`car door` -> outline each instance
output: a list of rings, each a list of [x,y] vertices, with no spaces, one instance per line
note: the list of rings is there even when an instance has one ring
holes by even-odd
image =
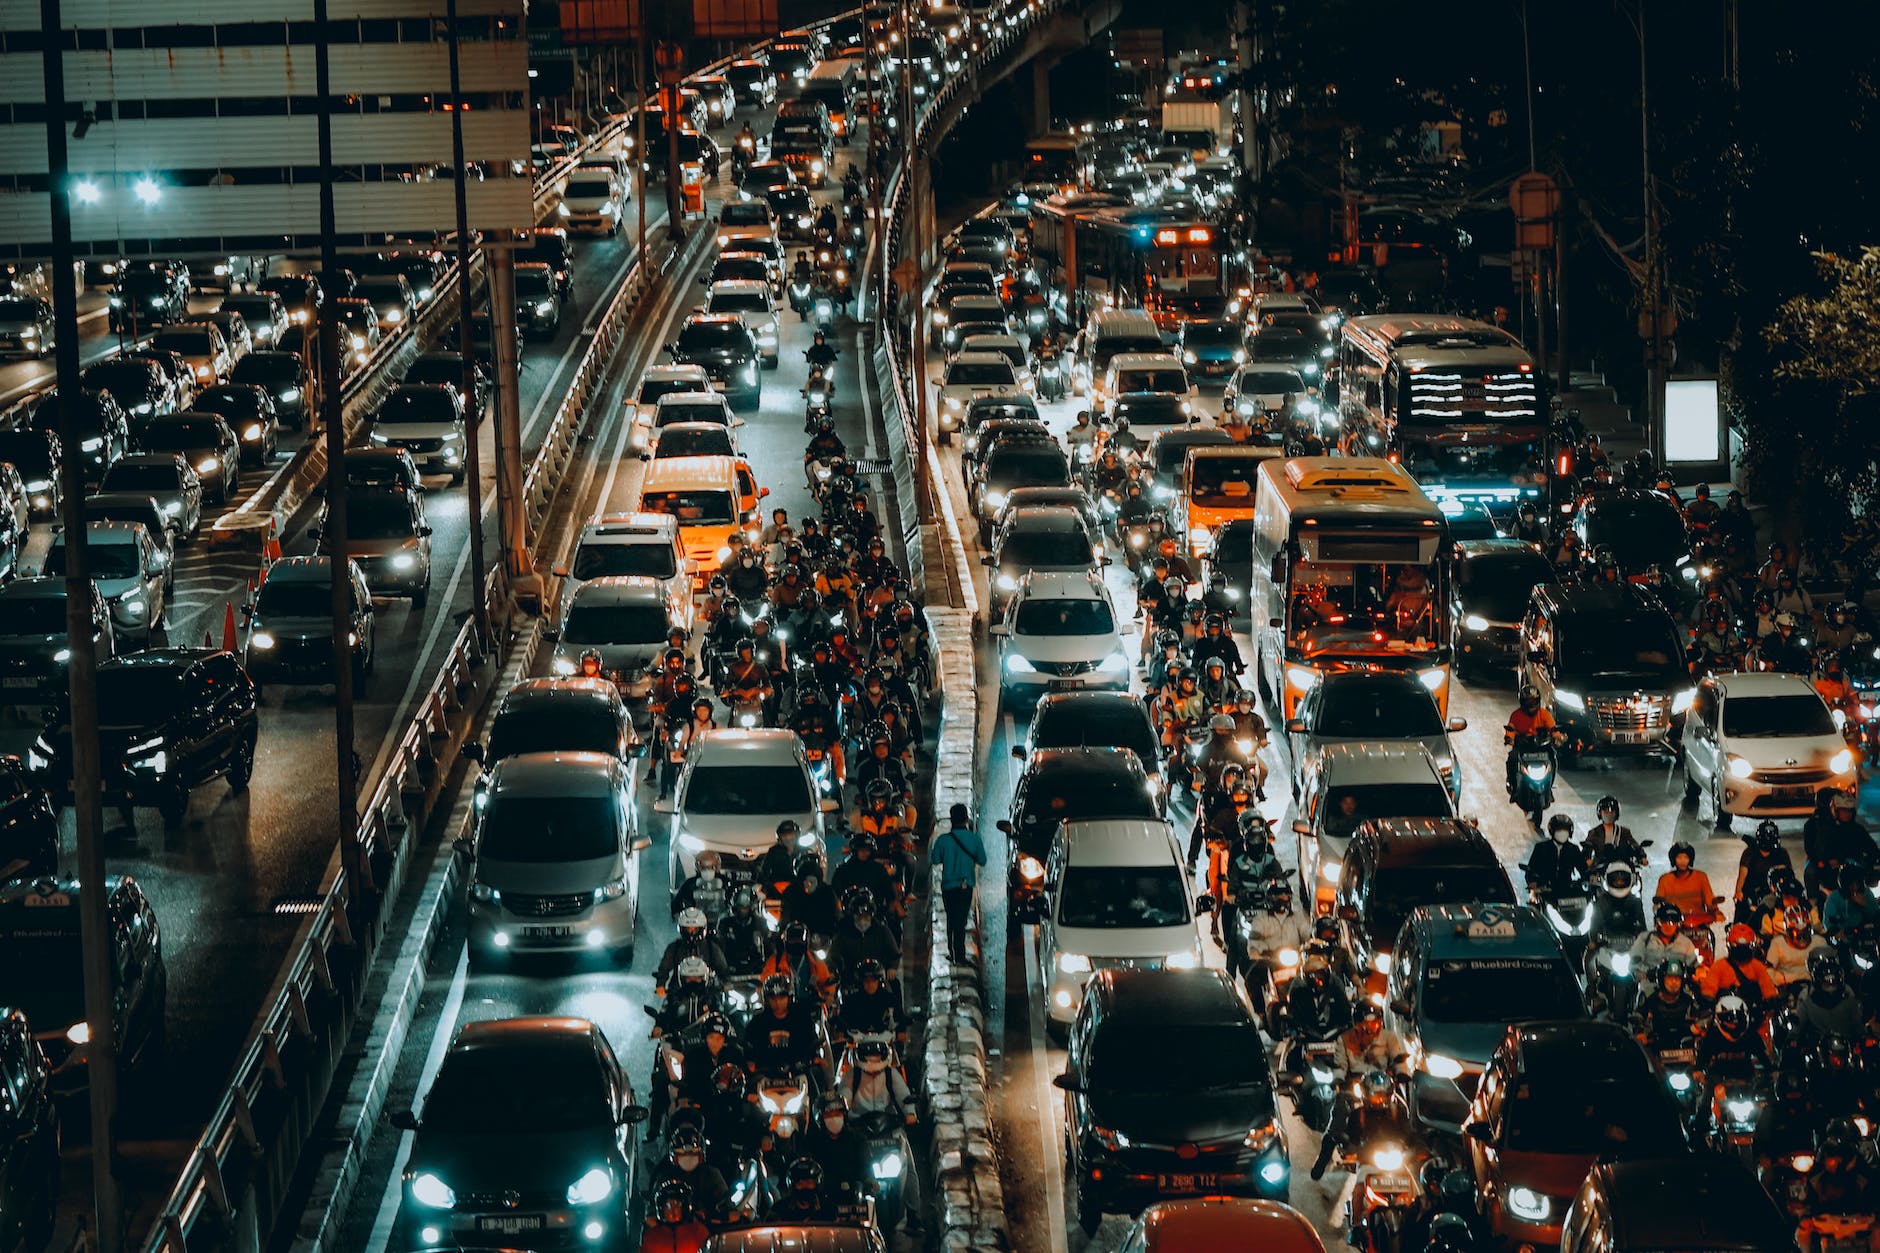
[[[149,621],[153,624],[162,623],[166,609],[165,596],[168,585],[165,561],[147,531],[139,530],[135,546],[143,587],[148,605]]]
[[[1722,749],[1719,736],[1721,705],[1724,696],[1716,683],[1708,680],[1700,685],[1694,697],[1687,721],[1687,735],[1683,738],[1687,779],[1701,790],[1709,787],[1715,777]]]
[[[179,707],[174,724],[177,729],[176,753],[179,758],[178,773],[184,786],[193,786],[212,776],[217,770],[225,751],[226,731],[218,725],[215,685],[210,680],[206,664],[197,664],[185,674],[179,686]]]
[[[1048,985],[1055,970],[1059,948],[1057,938],[1057,913],[1062,900],[1062,889],[1066,859],[1064,840],[1060,837],[1054,839],[1046,863],[1044,882],[1047,895],[1045,906],[1039,913],[1040,968]]]

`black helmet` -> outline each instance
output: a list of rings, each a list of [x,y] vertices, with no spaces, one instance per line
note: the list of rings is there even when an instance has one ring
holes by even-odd
[[[1432,1218],[1424,1240],[1424,1253],[1472,1253],[1475,1243],[1470,1226],[1462,1215],[1451,1211],[1442,1211]],[[1460,1177],[1460,1172],[1451,1172],[1450,1178]],[[1445,1195],[1450,1191],[1445,1179]],[[1469,1196],[1473,1197],[1473,1186],[1471,1182]]]
[[[1757,826],[1749,841],[1753,847],[1763,851],[1772,851],[1779,845],[1780,835],[1777,825],[1773,820],[1763,819]]]
[[[1726,1035],[1736,1037],[1748,1030],[1750,1022],[1750,1011],[1745,1001],[1740,997],[1733,994],[1727,994],[1719,999],[1715,1006],[1713,1017],[1716,1024]]]
[[[1393,1086],[1391,1078],[1380,1070],[1370,1070],[1361,1078],[1360,1085],[1363,1098],[1366,1103],[1372,1105],[1381,1105],[1389,1099]]]
[[[1541,700],[1540,690],[1534,684],[1524,684],[1519,690],[1519,702],[1524,708],[1530,706],[1538,706]]]
[[[864,852],[872,854],[878,851],[878,843],[873,833],[862,831],[853,835],[848,842],[848,848],[851,856]]]
[[[661,1181],[655,1188],[652,1207],[655,1218],[661,1223],[674,1224],[682,1221],[692,1210],[692,1192],[689,1184],[683,1179],[672,1177]]]
[[[795,880],[800,883],[810,879],[821,880],[824,868],[820,858],[814,851],[805,851],[797,856],[792,864],[792,873]]]
[[[1564,832],[1565,841],[1569,841],[1573,838],[1574,826],[1572,819],[1566,814],[1557,812],[1548,819],[1547,832],[1550,838],[1554,837],[1557,833]]]
[[[894,788],[891,782],[884,778],[875,778],[868,783],[865,794],[868,805],[876,807],[884,807],[892,803],[894,796]],[[872,850],[872,837],[870,843]]]
[[[790,979],[787,975],[779,973],[771,975],[764,980],[762,987],[762,995],[766,1001],[781,998],[788,999],[792,997],[793,991]]]
[[[1818,990],[1833,992],[1842,988],[1845,977],[1845,970],[1839,955],[1835,950],[1828,948],[1818,948],[1809,954],[1808,965],[1810,979]]]
[[[785,925],[782,932],[782,945],[786,953],[794,957],[799,957],[807,953],[809,945],[809,934],[806,924],[799,919]]]
[[[1668,852],[1668,861],[1675,870],[1677,863],[1680,852],[1690,858],[1691,865],[1695,867],[1695,850],[1693,845],[1685,841],[1677,841],[1672,844]]]
[[[1675,978],[1681,981],[1689,976],[1682,958],[1673,955],[1661,962],[1656,972],[1656,977],[1662,986],[1670,979]]]
[[[731,908],[733,912],[742,916],[753,914],[756,906],[756,893],[750,885],[742,885],[733,892],[731,899]]]
[[[1654,908],[1654,923],[1660,925],[1670,923],[1674,925],[1682,925],[1683,915],[1680,907],[1669,901],[1662,901]]]
[[[701,1034],[705,1037],[715,1033],[728,1038],[732,1035],[729,1019],[721,1012],[714,1011],[705,1015],[701,1020]]]
[[[886,975],[885,969],[880,961],[874,958],[865,958],[857,964],[855,972],[856,981],[858,986],[871,978],[885,983]]]
[[[872,918],[876,912],[876,901],[872,890],[864,886],[857,885],[850,888],[843,898],[842,903],[844,912],[850,916],[863,915]]]
[[[824,1168],[812,1157],[798,1157],[790,1163],[785,1172],[785,1184],[787,1192],[815,1194],[820,1193],[824,1180]]]
[[[1611,795],[1601,796],[1596,805],[1596,814],[1602,819],[1609,815],[1616,820],[1620,813],[1620,803],[1617,798]]]
[[[795,820],[789,819],[781,820],[774,831],[778,841],[792,841],[800,834],[800,826]]]

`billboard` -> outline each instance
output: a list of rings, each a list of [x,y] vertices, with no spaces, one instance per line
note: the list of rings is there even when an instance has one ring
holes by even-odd
[[[1724,460],[1723,420],[1719,402],[1717,381],[1713,379],[1672,379],[1665,383],[1664,456],[1666,463],[1717,463]]]

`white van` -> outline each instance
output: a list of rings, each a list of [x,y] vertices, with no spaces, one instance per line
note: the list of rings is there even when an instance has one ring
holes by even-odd
[[[1159,329],[1150,315],[1140,308],[1120,309],[1100,309],[1092,315],[1083,333],[1079,386],[1088,389],[1104,376],[1113,358],[1120,353],[1158,353],[1168,351]]]

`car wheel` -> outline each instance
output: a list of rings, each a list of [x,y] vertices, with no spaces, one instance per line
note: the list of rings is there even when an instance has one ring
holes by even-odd
[[[225,776],[231,792],[239,794],[246,790],[253,776],[256,741],[256,733],[251,732],[237,750],[229,765]]]
[[[1714,825],[1717,831],[1726,832],[1732,829],[1733,817],[1727,809],[1722,798],[1719,783],[1713,782],[1711,798],[1714,814]]]
[[[175,786],[158,801],[157,808],[165,828],[172,830],[181,826],[186,816],[190,795],[187,788],[179,784]]]

